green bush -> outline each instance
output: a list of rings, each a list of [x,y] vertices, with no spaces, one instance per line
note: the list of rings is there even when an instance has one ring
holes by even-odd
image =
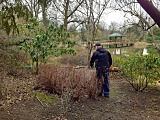
[[[144,55],[146,56],[140,55],[130,55],[127,57],[115,58],[115,61],[120,68],[123,74],[126,78],[127,80],[132,86],[136,91],[143,91],[148,85],[148,83],[155,83],[158,79],[160,75],[160,58],[159,58],[152,54],[148,54],[150,55]]]
[[[153,38],[148,36],[147,38],[146,36],[146,40],[149,42],[150,42],[154,39]]]
[[[63,26],[57,27],[53,24],[51,24],[46,28],[41,29],[39,23],[36,19],[30,19],[30,24],[25,25],[28,37],[25,41],[21,46],[21,49],[29,53],[32,63],[33,68],[35,68],[37,74],[38,74],[39,66],[39,62],[46,62],[46,59],[52,56],[59,56],[63,54],[75,54],[75,51],[71,48],[74,47],[75,43],[74,41],[71,41],[67,38],[69,37],[69,33],[67,32]]]
[[[155,38],[156,40],[160,40],[160,36],[156,36]]]

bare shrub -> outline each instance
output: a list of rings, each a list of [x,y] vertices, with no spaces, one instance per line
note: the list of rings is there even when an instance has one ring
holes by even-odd
[[[66,64],[66,63],[69,64],[75,65],[86,66],[87,64],[87,51],[85,50],[81,50],[83,51],[79,52],[75,55],[66,55],[62,56],[62,59],[61,57],[60,62]]]
[[[41,89],[46,90],[51,93],[57,94],[62,96],[66,96],[68,99],[77,100],[77,101],[86,99],[87,98],[94,98],[96,97],[97,87],[97,81],[95,76],[95,72],[87,69],[88,68],[78,69],[74,69],[70,67],[66,68],[62,68],[57,66],[46,65],[48,66],[43,66],[40,70],[39,75],[37,80],[38,84],[36,88],[34,89]]]
[[[1,55],[0,64],[0,69],[3,71],[7,71],[9,75],[17,76],[18,75],[27,74],[25,73],[29,71],[26,71],[26,67],[28,59],[26,54],[20,51],[19,52],[19,48],[12,46],[7,46],[9,47],[4,47],[1,49],[0,50],[0,57]]]

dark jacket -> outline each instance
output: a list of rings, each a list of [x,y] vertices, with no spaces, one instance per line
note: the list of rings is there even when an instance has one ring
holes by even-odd
[[[101,68],[105,66],[105,67],[109,68],[112,64],[112,58],[110,53],[108,53],[110,52],[103,48],[98,48],[93,54],[91,58],[90,65],[92,68],[94,64],[95,61],[95,66],[96,68],[100,67]]]

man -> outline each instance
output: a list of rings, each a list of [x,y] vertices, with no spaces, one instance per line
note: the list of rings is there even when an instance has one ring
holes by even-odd
[[[104,94],[105,97],[109,97],[109,77],[108,79],[109,75],[109,69],[112,64],[112,58],[110,52],[103,48],[101,44],[100,43],[98,43],[96,44],[95,45],[96,50],[93,54],[91,58],[90,64],[91,68],[94,66],[94,62],[95,62],[96,72],[98,80],[98,84],[97,84],[98,90],[99,94],[98,92],[98,96],[102,96]]]

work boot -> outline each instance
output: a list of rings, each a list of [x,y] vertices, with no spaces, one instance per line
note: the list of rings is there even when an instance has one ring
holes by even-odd
[[[104,97],[109,98],[109,95],[104,95]]]

